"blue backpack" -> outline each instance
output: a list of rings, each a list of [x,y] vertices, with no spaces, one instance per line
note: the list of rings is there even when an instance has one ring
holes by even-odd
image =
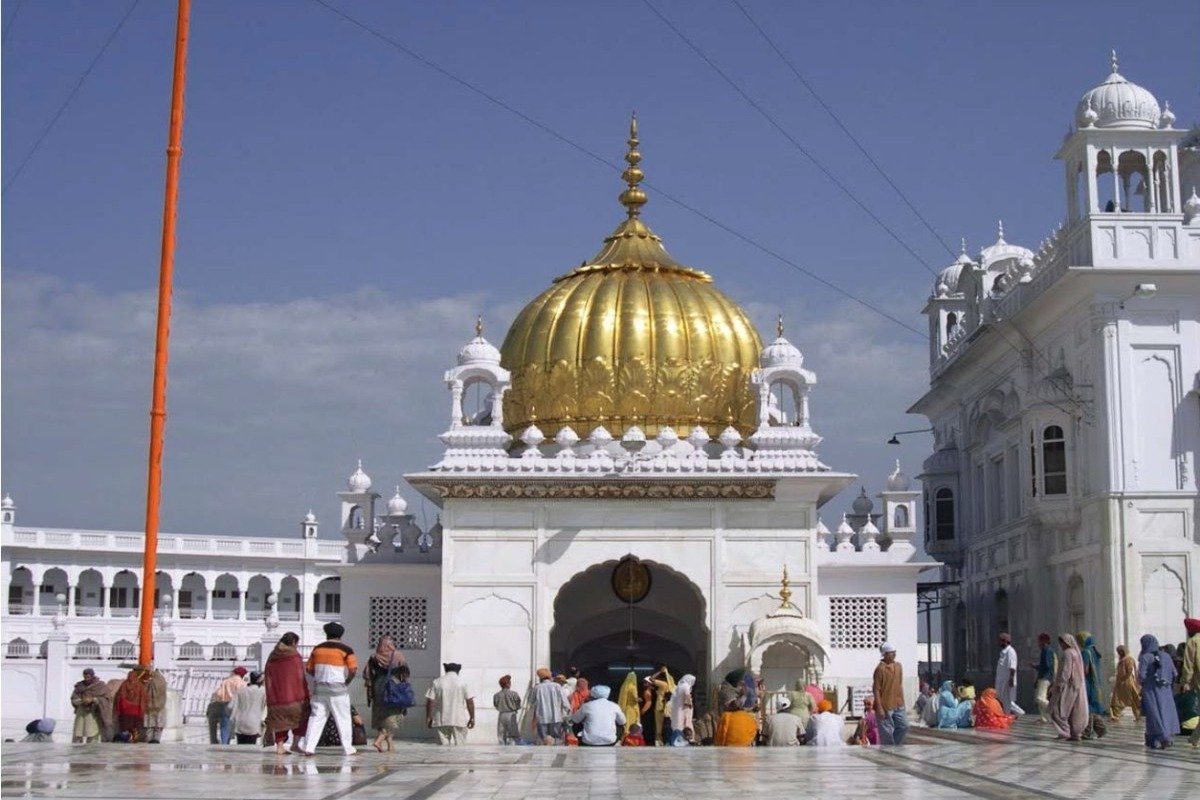
[[[414,693],[410,682],[393,677],[393,670],[389,668],[387,678],[384,683],[382,703],[387,706],[407,709],[414,705]]]

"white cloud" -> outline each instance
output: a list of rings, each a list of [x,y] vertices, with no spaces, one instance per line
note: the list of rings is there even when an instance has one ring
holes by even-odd
[[[402,472],[422,468],[436,458],[448,408],[441,376],[468,337],[479,310],[494,321],[488,335],[497,345],[518,307],[476,292],[418,302],[373,288],[323,298],[240,304],[200,304],[183,294],[175,298],[172,330],[163,512],[163,530],[291,535],[306,509],[313,506],[329,534],[335,523],[335,494],[359,456],[381,492],[388,492]],[[24,524],[139,529],[142,523],[155,301],[153,292],[112,292],[28,274],[6,275],[3,302],[3,429],[4,489],[14,494]],[[906,452],[909,474],[915,474],[923,442],[892,449],[882,443],[898,427],[922,427],[903,411],[924,385],[924,343],[851,305],[816,307],[797,302],[785,304],[789,335],[821,380],[813,398],[814,425],[826,439],[821,455],[835,469],[863,472],[869,488],[878,487],[897,451]],[[772,318],[777,301],[747,305],[755,319]]]

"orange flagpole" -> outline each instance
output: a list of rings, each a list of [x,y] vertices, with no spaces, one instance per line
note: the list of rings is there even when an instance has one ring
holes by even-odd
[[[190,13],[190,0],[178,0],[173,80],[166,167],[166,181],[163,219],[154,369],[150,418],[150,432],[142,589],[139,634],[140,639],[139,664],[149,666],[153,660],[153,628],[156,586],[156,563],[161,487],[163,442],[166,414],[166,392],[169,355],[169,333],[176,231],[179,173],[181,158],[188,29]]]

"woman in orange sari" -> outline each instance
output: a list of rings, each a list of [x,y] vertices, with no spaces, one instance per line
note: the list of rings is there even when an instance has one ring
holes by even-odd
[[[719,690],[718,695],[721,713],[714,735],[714,745],[719,746],[744,747],[753,745],[758,733],[757,720],[754,714],[742,708],[744,694],[743,681],[746,671],[739,669],[729,673]]]
[[[1008,729],[1016,718],[1007,714],[1001,706],[995,689],[990,687],[985,689],[974,707],[975,719],[975,727],[982,729]]]

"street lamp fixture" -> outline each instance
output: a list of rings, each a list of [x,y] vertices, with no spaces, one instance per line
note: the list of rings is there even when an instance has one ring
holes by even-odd
[[[901,443],[898,437],[901,436],[919,433],[932,432],[934,428],[930,427],[928,428],[905,431],[895,432],[889,440],[887,440],[887,444],[892,445],[898,445]]]

